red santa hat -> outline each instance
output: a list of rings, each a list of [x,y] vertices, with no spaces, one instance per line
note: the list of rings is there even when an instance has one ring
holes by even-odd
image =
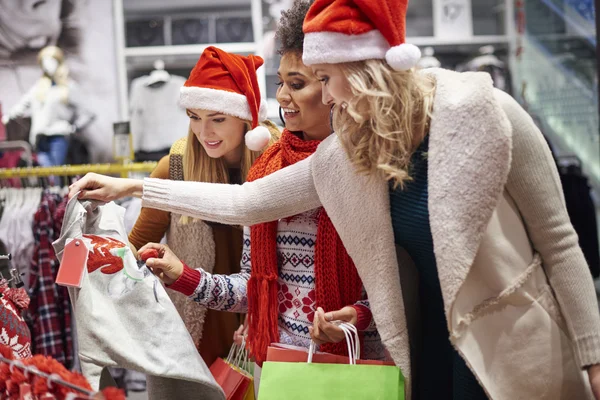
[[[303,30],[305,34],[303,56],[303,62],[307,65],[326,63],[331,64],[373,59],[385,59],[394,70],[407,70],[415,66],[420,58],[420,51],[416,46],[405,43],[405,25],[408,0],[316,0],[310,8],[304,21]]]
[[[246,133],[245,138],[246,145],[250,150],[259,151],[265,148],[271,139],[271,135],[266,127],[258,124],[267,119],[267,107],[265,102],[261,100],[261,96],[256,71],[264,62],[262,58],[254,55],[244,56],[228,53],[218,48],[211,46],[205,49],[180,92],[180,106],[189,109],[199,109],[218,112],[240,118],[251,122],[251,130]]]

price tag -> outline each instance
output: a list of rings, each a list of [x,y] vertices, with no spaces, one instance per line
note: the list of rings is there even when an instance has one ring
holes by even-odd
[[[87,263],[88,255],[89,250],[82,239],[71,239],[66,245],[64,249],[62,258],[55,283],[59,285],[80,288]]]

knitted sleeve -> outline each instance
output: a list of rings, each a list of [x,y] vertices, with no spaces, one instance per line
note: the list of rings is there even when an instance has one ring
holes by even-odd
[[[376,333],[377,330],[372,314],[369,300],[368,300],[366,291],[363,286],[362,295],[362,299],[358,301],[351,306],[357,311],[357,322],[356,326],[358,330],[363,331],[368,331]]]
[[[370,304],[368,300],[360,300],[351,306],[357,311],[357,322],[356,326],[359,331],[376,330],[370,307]]]
[[[589,269],[578,242],[578,238],[572,226],[566,208],[559,176],[546,141],[527,113],[507,94],[497,91],[497,97],[511,123],[513,131],[512,163],[506,187],[519,209],[534,247],[541,255],[545,272],[554,291],[574,343],[576,353],[581,367],[600,363],[600,319],[595,290]]]
[[[308,211],[321,206],[314,184],[311,169],[312,155],[306,159],[253,182],[247,182],[242,185],[215,184],[199,182],[184,182],[146,178],[143,184],[143,203],[145,207],[156,208],[197,218],[207,221],[217,222],[225,224],[249,226],[276,220]]]
[[[137,220],[129,236],[129,242],[137,249],[148,243],[154,242],[159,243],[170,225],[170,213],[166,211],[162,211],[143,207]],[[157,166],[150,177],[164,179],[169,177],[169,156],[164,156],[159,162]]]
[[[244,227],[243,247],[241,261],[241,272],[229,275],[211,274],[200,268],[193,270],[186,266],[182,275],[174,284],[169,286],[169,288],[180,292],[188,296],[194,301],[211,309],[215,310],[242,313],[246,313],[248,308],[247,295],[247,284],[250,277],[251,270],[250,247],[250,227]]]

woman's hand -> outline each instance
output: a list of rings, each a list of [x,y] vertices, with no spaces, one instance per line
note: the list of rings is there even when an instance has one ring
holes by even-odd
[[[345,340],[345,335],[343,330],[331,321],[340,321],[350,323],[356,326],[357,320],[357,313],[354,307],[347,306],[339,310],[325,313],[320,306],[315,313],[313,323],[313,327],[309,327],[309,331],[312,339],[315,343],[320,344],[328,342],[335,343]]]
[[[597,365],[593,365],[588,368],[588,373],[590,384],[592,388],[593,393],[596,400],[600,400],[600,364],[595,364]]]
[[[233,337],[233,341],[236,345],[241,346],[244,340],[244,337],[246,337],[248,332],[248,319],[246,318],[244,322],[234,333]]]
[[[171,285],[176,282],[183,273],[184,267],[183,263],[179,259],[167,245],[155,243],[149,243],[138,250],[139,254],[143,254],[147,249],[154,249],[158,251],[159,258],[150,258],[146,260],[146,264],[152,271],[156,275],[167,285]]]
[[[93,173],[89,173],[69,187],[69,200],[79,192],[78,198],[83,200],[86,199],[98,200],[108,202],[124,197],[131,196],[141,197],[143,186],[143,180],[116,178]]]

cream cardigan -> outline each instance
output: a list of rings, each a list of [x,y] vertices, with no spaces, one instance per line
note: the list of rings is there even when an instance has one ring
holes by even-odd
[[[443,70],[432,70],[437,86],[430,132],[429,166],[430,218],[435,253],[452,343],[463,356],[490,397],[496,399],[534,398],[539,399],[585,398],[590,397],[589,386],[579,368],[600,362],[600,320],[592,279],[565,208],[559,178],[546,143],[531,119],[514,100],[504,93],[494,90],[488,75],[477,73],[460,74]],[[252,225],[296,214],[324,205],[354,261],[369,294],[373,314],[384,343],[407,378],[410,393],[410,350],[407,319],[412,307],[405,309],[408,281],[404,279],[401,287],[398,277],[409,265],[396,257],[390,216],[388,186],[382,179],[357,175],[335,136],[324,141],[312,157],[257,181],[238,186],[182,183],[148,179],[144,182],[143,205],[229,224]]]

